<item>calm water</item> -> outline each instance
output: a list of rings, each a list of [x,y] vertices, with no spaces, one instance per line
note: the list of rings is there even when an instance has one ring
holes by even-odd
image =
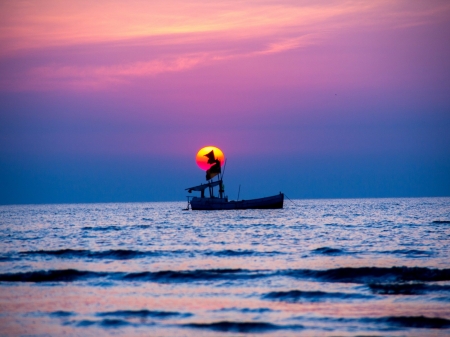
[[[186,203],[140,203],[0,206],[0,335],[89,336],[115,335],[138,336],[209,336],[242,335],[287,336],[375,335],[380,336],[450,336],[450,198],[414,199],[295,200],[296,206],[287,199],[284,210],[182,211]]]

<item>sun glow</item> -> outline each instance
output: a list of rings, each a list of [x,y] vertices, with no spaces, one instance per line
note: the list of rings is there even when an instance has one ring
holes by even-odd
[[[196,156],[196,162],[199,167],[203,170],[208,170],[212,165],[208,163],[208,159],[205,155],[212,151],[214,151],[214,157],[220,161],[221,166],[223,166],[225,161],[225,157],[222,151],[218,148],[214,146],[206,146],[199,150]]]

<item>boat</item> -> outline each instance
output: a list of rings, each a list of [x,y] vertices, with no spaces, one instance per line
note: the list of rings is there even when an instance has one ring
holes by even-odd
[[[284,194],[280,192],[279,194],[261,198],[245,200],[228,200],[228,197],[224,195],[223,173],[221,171],[221,166],[219,160],[214,156],[214,152],[212,151],[204,156],[208,157],[208,163],[212,165],[206,172],[206,180],[209,182],[185,189],[191,194],[193,191],[200,192],[200,197],[187,196],[188,204],[186,210],[192,209],[193,210],[217,210],[250,209],[279,209],[283,208]],[[219,188],[217,195],[213,189],[217,187]],[[205,190],[208,190],[209,197],[205,195]],[[213,178],[218,175],[218,180],[213,181]]]
[[[244,200],[228,200],[228,197],[223,195],[223,180],[219,180],[213,182],[192,187],[185,189],[190,193],[193,191],[201,191],[201,197],[194,197],[188,196],[188,202],[187,211],[189,207],[193,210],[222,210],[245,209],[279,209],[283,208],[284,194],[280,192],[279,194],[267,197]],[[215,196],[213,188],[219,185],[219,196]],[[205,195],[205,190],[208,189],[210,194],[207,198]]]

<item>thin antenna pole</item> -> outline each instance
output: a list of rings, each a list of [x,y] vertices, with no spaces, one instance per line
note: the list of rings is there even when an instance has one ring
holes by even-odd
[[[221,175],[220,179],[223,180],[223,177],[225,172],[227,160],[226,158],[225,160],[223,173]]]
[[[238,201],[239,200],[240,190],[241,185],[239,185],[238,195],[237,200]]]

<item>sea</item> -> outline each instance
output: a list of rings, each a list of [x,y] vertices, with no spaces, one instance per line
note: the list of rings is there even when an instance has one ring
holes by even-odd
[[[391,198],[385,199],[286,200],[284,209],[267,210],[186,211],[186,202],[23,205],[0,205],[0,336],[185,336],[450,336],[450,198]]]

